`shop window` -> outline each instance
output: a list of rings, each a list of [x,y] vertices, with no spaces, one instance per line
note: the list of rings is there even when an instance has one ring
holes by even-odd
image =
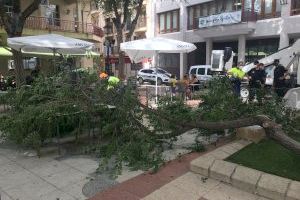
[[[174,32],[179,31],[179,10],[173,10],[175,11],[170,11],[163,13],[159,14],[159,25],[160,33]]]

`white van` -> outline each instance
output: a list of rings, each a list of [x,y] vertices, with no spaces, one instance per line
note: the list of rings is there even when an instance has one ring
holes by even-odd
[[[212,78],[212,74],[211,67],[210,65],[199,65],[195,66],[191,66],[189,72],[189,77],[191,78],[194,73],[196,75],[198,80],[201,82],[206,82]]]

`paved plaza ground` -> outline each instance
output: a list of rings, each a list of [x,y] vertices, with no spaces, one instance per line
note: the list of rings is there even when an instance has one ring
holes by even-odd
[[[50,155],[38,158],[32,153],[11,148],[4,148],[0,146],[0,186],[1,200],[83,200],[87,199],[96,200],[134,200],[138,199],[153,200],[185,199],[230,200],[241,200],[245,199],[254,200],[262,199],[255,195],[244,192],[222,183],[211,179],[206,180],[205,178],[190,172],[189,167],[191,161],[196,158],[206,153],[190,153],[169,162],[156,173],[144,172],[131,172],[127,169],[123,169],[123,174],[115,180],[110,179],[108,175],[102,174],[95,174],[98,164],[98,160],[92,157],[79,155],[66,155],[58,157],[57,155]],[[175,155],[169,153],[169,158],[174,159]],[[210,146],[210,150],[214,149],[214,146]],[[222,141],[219,145],[223,145]]]

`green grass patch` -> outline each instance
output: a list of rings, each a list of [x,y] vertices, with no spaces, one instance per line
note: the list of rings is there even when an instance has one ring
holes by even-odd
[[[235,163],[248,167],[268,173],[295,180],[300,181],[300,156],[285,148],[279,144],[272,140],[264,140],[257,144],[252,144],[244,148],[238,152],[232,155],[225,160]]]

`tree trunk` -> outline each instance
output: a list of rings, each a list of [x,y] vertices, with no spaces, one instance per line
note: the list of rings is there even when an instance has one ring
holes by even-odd
[[[273,121],[266,116],[260,115],[241,119],[228,121],[214,122],[209,122],[200,120],[196,122],[179,122],[171,118],[168,118],[166,114],[164,114],[140,104],[145,110],[153,113],[157,115],[160,119],[168,122],[174,124],[177,129],[174,133],[166,134],[155,135],[154,137],[159,138],[157,139],[164,138],[169,138],[181,135],[186,131],[190,129],[196,128],[212,130],[220,130],[238,128],[256,125],[258,125],[264,128],[266,132],[268,138],[275,140],[283,146],[299,155],[300,155],[300,142],[297,141],[285,134],[280,124],[278,124]]]
[[[19,51],[15,51],[17,50],[12,49],[12,52],[14,61],[15,71],[16,83],[17,87],[19,87],[25,83],[25,79],[24,72],[23,62],[22,53]]]
[[[123,41],[123,31],[121,30],[117,30],[117,46],[119,53],[119,65],[118,67],[119,71],[119,75],[120,79],[124,80],[125,78],[125,73],[123,72],[125,72],[124,68],[125,70],[124,52],[120,50],[120,45]]]

